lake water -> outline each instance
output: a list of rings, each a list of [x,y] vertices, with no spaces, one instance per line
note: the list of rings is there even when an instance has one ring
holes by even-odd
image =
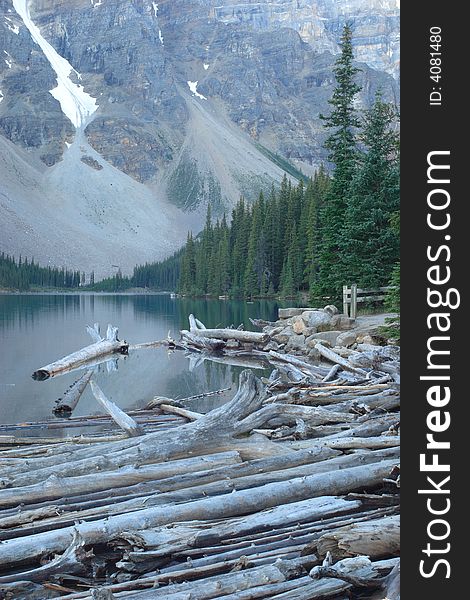
[[[98,321],[105,332],[108,322],[119,327],[119,338],[133,344],[165,339],[169,331],[177,340],[180,329],[188,328],[188,315],[192,313],[209,327],[215,327],[244,324],[246,329],[253,329],[248,317],[275,320],[280,303],[275,301],[258,301],[251,303],[240,301],[173,299],[166,295],[65,294],[41,295],[0,295],[0,423],[7,424],[54,419],[52,412],[55,402],[84,371],[77,371],[43,381],[35,381],[30,377],[34,370],[92,343],[85,327]],[[181,351],[170,352],[164,347],[131,351],[128,356],[119,356],[99,367],[94,378],[108,398],[125,410],[143,407],[156,395],[174,398],[183,398],[205,392],[231,386],[231,390],[220,396],[214,396],[191,402],[191,408],[205,412],[226,401],[233,396],[241,368],[213,362],[191,360]],[[74,412],[74,416],[101,413],[88,386]],[[72,429],[66,435],[76,435],[78,430]]]

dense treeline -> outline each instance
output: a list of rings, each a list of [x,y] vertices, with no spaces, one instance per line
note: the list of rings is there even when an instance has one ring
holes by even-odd
[[[18,260],[2,252],[0,255],[0,287],[25,291],[29,290],[31,286],[58,288],[78,288],[84,282],[84,274],[79,271],[74,271],[63,268],[49,267],[41,267],[33,260],[29,261],[20,257]]]
[[[233,211],[230,225],[223,219],[212,222],[209,207],[204,231],[195,239],[189,235],[181,257],[181,274],[178,288],[181,293],[191,295],[225,295],[249,297],[274,295],[293,296],[302,290],[310,292],[311,298],[338,297],[343,284],[357,283],[359,287],[379,287],[389,283],[393,270],[394,282],[398,282],[399,236],[397,218],[399,207],[399,149],[397,129],[398,116],[395,107],[383,102],[380,93],[376,97],[373,106],[361,115],[356,112],[354,101],[360,88],[354,80],[358,69],[354,67],[350,26],[345,26],[342,39],[342,51],[335,65],[336,88],[330,102],[331,114],[323,118],[326,127],[332,131],[325,143],[333,169],[332,177],[321,167],[311,180],[293,185],[285,177],[278,192],[273,189],[267,199],[261,194],[256,202],[249,207],[242,198]]]
[[[293,296],[301,289],[308,289],[313,285],[315,274],[316,246],[315,237],[318,230],[316,226],[321,208],[331,180],[324,170],[320,169],[314,178],[305,185],[301,182],[295,187],[285,177],[278,192],[273,189],[267,198],[261,193],[257,201],[249,206],[242,198],[233,210],[229,226],[224,217],[213,224],[209,208],[204,229],[196,241],[190,233],[181,261],[181,274],[178,291],[188,295],[226,295],[251,297],[276,295]]]
[[[266,197],[262,192],[251,206],[241,197],[228,222],[225,216],[213,221],[209,205],[204,230],[196,237],[189,233],[184,247],[165,261],[136,266],[131,277],[122,276],[121,272],[96,284],[92,273],[89,290],[120,291],[135,287],[177,291],[185,295],[198,296],[265,297],[274,296],[293,297],[300,291],[309,292],[311,298],[339,298],[342,285],[354,283],[363,288],[381,287],[391,282],[399,287],[399,148],[397,128],[398,115],[395,107],[382,101],[378,93],[373,106],[360,115],[355,107],[355,98],[360,89],[355,79],[358,69],[353,67],[352,29],[346,24],[341,41],[341,51],[334,68],[336,84],[330,103],[330,114],[322,118],[330,133],[325,143],[332,168],[331,175],[322,166],[311,179],[296,184],[284,177],[279,189],[272,189]],[[44,269],[44,284],[30,278],[31,265],[13,265],[5,269],[6,286],[22,289],[30,283],[60,287],[79,287],[80,275],[57,269]],[[397,287],[389,306],[397,306],[400,291]]]
[[[123,291],[133,288],[150,288],[154,290],[165,291],[174,291],[177,287],[180,276],[181,260],[183,249],[181,249],[163,262],[151,263],[135,266],[131,277],[123,276],[120,270],[113,276],[106,278],[96,283],[90,284],[89,289],[97,291],[116,292]]]

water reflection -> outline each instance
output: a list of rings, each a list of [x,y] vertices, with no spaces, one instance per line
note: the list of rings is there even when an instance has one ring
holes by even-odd
[[[188,314],[193,313],[209,327],[243,324],[252,330],[249,317],[275,320],[280,303],[273,301],[259,301],[253,303],[197,299],[173,299],[166,295],[93,295],[85,294],[19,295],[0,295],[0,342],[3,350],[0,356],[0,418],[3,423],[51,419],[54,402],[80,374],[74,372],[42,382],[33,381],[30,374],[38,368],[90,344],[91,340],[86,332],[86,325],[99,322],[103,331],[109,323],[119,326],[119,337],[132,344],[165,339],[169,331],[176,337],[180,329],[188,327]],[[222,395],[194,401],[191,409],[206,411],[232,397],[239,374],[244,367],[206,361],[191,360],[181,352],[168,352],[165,347],[133,350],[128,357],[114,357],[112,363],[104,363],[97,371],[95,379],[106,395],[124,409],[142,407],[156,395],[181,398],[231,386],[232,390]],[[100,411],[89,389],[86,389],[73,415],[96,414]]]

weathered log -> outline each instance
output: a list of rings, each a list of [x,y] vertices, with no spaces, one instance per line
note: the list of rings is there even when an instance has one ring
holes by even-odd
[[[268,335],[264,333],[260,333],[240,330],[238,329],[229,329],[225,328],[219,329],[208,329],[204,327],[200,328],[200,322],[192,315],[189,316],[190,328],[190,333],[196,335],[212,339],[225,340],[235,340],[243,342],[264,343],[268,340]]]
[[[58,399],[56,406],[53,410],[54,415],[59,416],[69,416],[77,406],[79,400],[92,376],[95,370],[88,370],[66,390],[62,398]]]
[[[400,600],[400,561],[395,566],[392,571],[386,579],[384,583],[385,592],[385,597],[389,600]]]
[[[29,472],[35,482],[42,481],[51,475],[62,476],[85,474],[91,471],[109,470],[131,464],[153,463],[186,456],[189,451],[194,454],[207,454],[212,452],[230,450],[240,450],[243,458],[249,455],[258,457],[284,453],[277,445],[263,437],[262,441],[253,437],[237,439],[232,437],[236,423],[257,409],[262,403],[261,384],[250,371],[243,371],[240,375],[239,389],[231,401],[221,407],[206,414],[203,418],[168,431],[159,431],[125,441],[111,442],[108,446],[108,453],[104,456],[99,445],[73,450],[73,463],[70,462],[70,455],[54,456],[32,460],[21,469],[25,472]]]
[[[218,395],[231,389],[231,387],[221,389],[208,392],[205,392],[191,396],[179,399],[178,401],[160,396],[155,396],[154,399],[149,402],[146,407],[148,409],[158,407],[162,404],[169,404],[173,406],[179,406],[183,409],[183,403],[190,401]]]
[[[186,520],[223,518],[251,513],[267,508],[308,498],[345,493],[379,485],[395,465],[397,460],[386,460],[377,464],[348,468],[341,471],[329,472],[284,482],[268,484],[254,489],[249,489],[173,506],[164,506],[140,510],[129,514],[119,515],[87,523],[79,523],[76,527],[87,544],[95,544],[103,542],[125,530],[132,531]],[[46,532],[22,538],[8,540],[0,545],[0,565],[11,564],[32,560],[45,554],[63,551],[71,543],[74,527],[69,527],[56,531]],[[191,425],[200,424],[201,420]]]
[[[114,403],[108,400],[98,385],[92,380],[90,383],[91,389],[95,398],[104,409],[111,417],[116,424],[131,437],[137,437],[143,435],[143,429],[130,417]]]
[[[275,322],[265,320],[261,319],[255,319],[249,318],[249,320],[251,324],[258,328],[271,327],[275,325]]]
[[[256,567],[242,571],[208,577],[202,580],[156,587],[157,582],[164,582],[168,581],[168,575],[159,574],[153,577],[142,578],[135,581],[107,586],[102,589],[109,589],[118,598],[122,597],[131,600],[145,600],[153,598],[162,598],[174,600],[204,600],[237,593],[257,586],[283,582],[296,577],[300,569],[301,563],[309,561],[304,558],[295,560],[278,560],[276,564]],[[63,600],[70,600],[77,598],[90,599],[90,595],[86,593],[65,596]],[[135,594],[120,592],[122,590],[131,590],[135,590]]]
[[[109,354],[117,352],[123,354],[127,354],[128,350],[128,342],[118,340],[118,329],[108,324],[108,327],[106,339],[101,339],[93,344],[69,355],[59,360],[42,367],[34,372],[32,378],[39,380],[44,380],[65,371],[76,367],[96,358]]]
[[[340,365],[338,364],[334,364],[336,365],[333,365],[328,373],[322,380],[322,382],[327,382],[332,380],[338,372],[340,369]]]
[[[208,528],[206,522],[196,522],[189,524],[177,524],[156,529],[148,529],[132,533],[124,532],[112,542],[112,546],[130,545],[137,550],[155,558],[163,558],[168,555],[191,557],[195,554],[199,555],[211,552],[211,544],[219,544],[219,548],[227,549],[227,543],[232,547],[250,546],[265,541],[272,541],[313,533],[320,537],[325,531],[364,521],[386,516],[391,511],[384,509],[369,510],[358,513],[361,504],[357,501],[351,504],[340,498],[330,497],[323,497],[293,503],[262,511],[242,518],[238,517],[213,524]],[[309,554],[310,550],[305,548],[304,553]]]
[[[217,352],[225,347],[225,341],[216,339],[217,340],[211,339],[203,335],[203,330],[197,330],[202,332],[199,336],[194,333],[182,329],[181,333],[183,346],[189,349],[193,347],[197,349],[203,350],[207,350],[209,352]]]
[[[333,449],[344,450],[349,450],[354,449],[358,450],[367,449],[371,450],[400,447],[400,436],[355,437],[344,437],[344,438],[340,437],[336,438],[328,439],[323,438],[310,440],[302,440],[291,442],[287,441],[282,443],[293,449],[297,450],[325,446]]]
[[[279,361],[288,363],[298,368],[304,373],[317,377],[325,375],[328,371],[321,367],[310,364],[292,355],[279,353],[273,350],[269,350],[269,354],[275,361]]]
[[[219,494],[256,487],[269,483],[285,481],[295,478],[299,478],[346,468],[352,466],[371,464],[391,456],[389,450],[375,453],[366,453],[360,456],[355,455],[341,456],[335,459],[276,471],[255,473],[251,475],[243,475],[242,471],[238,476],[232,480],[228,479],[221,480],[220,472],[225,467],[217,467],[216,463],[213,470],[218,471],[216,478],[211,476],[211,471],[201,471],[200,475],[209,479],[209,483],[205,484],[199,480],[199,473],[178,475],[157,481],[150,486],[155,491],[159,491],[163,493],[151,495],[152,489],[145,495],[127,500],[125,496],[114,499],[115,490],[111,488],[109,506],[104,502],[99,503],[98,507],[94,507],[92,501],[88,510],[83,504],[79,506],[76,514],[70,512],[74,506],[65,514],[58,517],[53,515],[41,522],[41,531],[57,524],[67,526],[77,519],[104,517],[113,514],[121,514],[146,507],[166,505],[176,502],[186,502]],[[9,531],[3,538],[14,537],[13,532]],[[234,467],[228,464],[227,471],[234,471]],[[67,490],[68,483],[66,479],[63,486]],[[40,532],[33,529],[31,533]],[[19,534],[26,534],[19,530]],[[181,477],[184,481],[180,482]]]
[[[40,582],[48,579],[52,576],[58,574],[79,572],[83,571],[84,567],[83,561],[87,558],[87,554],[84,549],[84,543],[79,534],[75,532],[70,545],[64,552],[64,553],[48,563],[35,569],[20,573],[0,576],[0,584],[22,581]]]
[[[161,403],[159,407],[161,411],[166,413],[178,415],[184,417],[190,421],[194,421],[199,419],[204,416],[202,413],[195,412],[181,407],[169,404]]]
[[[190,366],[189,370],[192,372],[197,367],[201,365],[206,361],[214,362],[226,365],[259,370],[268,368],[269,364],[267,361],[260,360],[259,358],[252,355],[248,356],[246,354],[234,353],[225,349],[223,354],[212,354],[208,353],[200,354],[196,356],[192,355],[188,356],[190,362]]]
[[[339,365],[343,368],[352,372],[359,375],[366,375],[366,371],[360,368],[355,367],[346,359],[345,359],[332,350],[331,350],[319,342],[315,347],[324,358]]]
[[[400,538],[399,515],[349,526],[327,533],[320,537],[316,545],[317,552],[322,558],[329,551],[336,560],[359,555],[365,555],[377,559],[389,556],[398,556],[400,551]]]
[[[334,564],[330,565],[330,561],[331,555],[327,554],[325,561],[326,565],[318,566],[313,567],[309,574],[312,579],[320,579],[326,577],[337,578],[352,584],[354,587],[365,588],[378,588],[382,586],[385,577],[399,562],[399,558],[372,562],[368,556],[357,556],[353,558],[346,558]]]
[[[327,423],[342,423],[354,421],[355,417],[350,414],[329,411],[316,407],[308,407],[297,405],[271,403],[247,417],[236,425],[236,432],[241,433],[250,431],[255,428],[260,427],[272,419],[281,418],[283,422],[291,422],[297,419],[302,419],[312,425],[319,425]]]
[[[328,598],[338,598],[340,593],[346,591],[351,588],[351,584],[350,584],[338,579],[329,579],[312,582],[287,592],[272,596],[270,600],[303,600],[307,599],[312,600],[325,600]]]
[[[219,467],[241,462],[238,452],[226,452],[218,454],[190,458],[166,462],[161,464],[136,468],[132,466],[115,471],[100,473],[94,473],[73,477],[60,478],[52,475],[43,483],[5,489],[0,495],[0,507],[17,505],[23,503],[27,504],[43,500],[49,500],[83,493],[128,486],[141,482],[163,479],[185,473]],[[19,481],[25,481],[26,477],[22,477]]]
[[[261,598],[267,600],[269,600],[277,595],[291,590],[295,590],[311,583],[310,577],[301,577],[294,579],[279,583],[256,586],[244,591],[237,591],[236,593],[223,596],[223,600],[254,600]],[[220,596],[214,600],[222,600]]]

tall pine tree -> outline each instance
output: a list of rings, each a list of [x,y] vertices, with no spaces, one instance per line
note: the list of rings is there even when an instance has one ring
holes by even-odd
[[[399,258],[399,230],[391,224],[392,215],[399,210],[399,155],[398,134],[396,130],[397,112],[394,106],[383,102],[379,92],[372,107],[365,114],[362,131],[360,138],[366,149],[361,165],[352,181],[340,245],[340,253],[342,264],[342,272],[349,277],[349,283],[354,282],[360,287],[378,287],[386,285],[390,278],[393,267]]]
[[[354,106],[355,96],[361,89],[354,79],[359,70],[353,64],[352,30],[350,24],[345,24],[340,44],[341,53],[336,61],[334,71],[336,82],[336,87],[329,102],[332,107],[330,115],[323,118],[326,127],[333,130],[324,145],[329,151],[329,160],[334,166],[334,176],[321,216],[322,236],[319,259],[319,274],[316,289],[319,295],[338,295],[342,284],[342,274],[338,272],[339,254],[339,241],[347,204],[349,189],[357,163],[358,154],[355,137],[355,131],[360,125]]]

